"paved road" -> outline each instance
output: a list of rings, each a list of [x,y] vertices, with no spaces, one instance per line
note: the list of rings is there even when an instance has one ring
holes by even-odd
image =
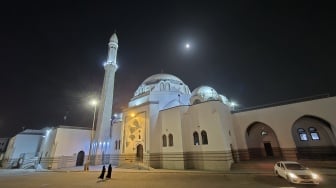
[[[0,176],[0,188],[37,188],[41,187],[50,188],[84,188],[99,187],[103,188],[108,187],[119,188],[184,188],[188,187],[193,188],[213,188],[222,187],[249,188],[290,187],[307,187],[307,185],[303,186],[291,185],[284,180],[271,174],[235,174],[192,172],[168,172],[148,173],[132,171],[134,172],[126,172],[114,171],[111,180],[103,181],[99,181],[97,178],[100,172],[45,172],[23,171],[16,171],[16,173],[4,174]],[[318,187],[328,188],[335,187],[336,183],[336,176],[328,176],[326,175],[323,182]]]

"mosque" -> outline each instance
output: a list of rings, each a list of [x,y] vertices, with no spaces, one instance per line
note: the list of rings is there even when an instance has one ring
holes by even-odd
[[[78,166],[106,164],[110,163],[115,166],[140,165],[153,168],[174,169],[188,169],[229,171],[233,163],[249,160],[265,160],[270,159],[293,160],[305,159],[310,160],[336,160],[336,97],[324,97],[304,99],[276,105],[267,106],[239,111],[234,109],[227,97],[217,93],[215,89],[208,86],[200,86],[192,90],[179,78],[171,74],[155,74],[145,79],[135,91],[126,108],[120,114],[116,113],[111,122],[114,84],[114,76],[117,69],[116,61],[118,45],[117,35],[113,34],[108,44],[108,61],[104,64],[105,74],[98,115],[95,131],[87,128],[66,126],[61,126],[36,130],[26,130],[10,139],[7,150],[4,156],[3,166],[26,168],[46,168],[51,169]]]

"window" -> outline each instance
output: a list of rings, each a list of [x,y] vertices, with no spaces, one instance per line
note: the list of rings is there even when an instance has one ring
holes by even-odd
[[[268,135],[268,132],[266,131],[262,131],[261,134],[262,136],[267,135]]]
[[[309,129],[310,135],[313,141],[314,140],[320,140],[320,139],[317,129],[314,127],[310,127]]]
[[[162,137],[163,147],[166,147],[167,145],[167,140],[166,135],[163,135]]]
[[[164,85],[161,81],[160,86],[160,91],[163,91],[164,89]]]
[[[308,137],[304,129],[300,128],[298,130],[299,137],[301,141],[308,141]]]
[[[199,145],[199,136],[197,132],[195,131],[193,134],[194,141],[194,145]]]
[[[202,140],[202,144],[205,145],[209,144],[208,143],[207,135],[206,131],[203,130],[201,133]]]
[[[117,139],[115,142],[115,150],[117,150]]]
[[[170,89],[170,84],[169,83],[165,83],[165,89],[169,91]]]
[[[169,134],[168,138],[169,142],[169,146],[173,146],[173,135],[171,134]]]
[[[118,140],[118,150],[120,150],[120,140]]]

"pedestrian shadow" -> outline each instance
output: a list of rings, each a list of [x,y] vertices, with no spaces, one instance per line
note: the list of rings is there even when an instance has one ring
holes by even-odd
[[[100,179],[99,181],[98,179],[96,183],[99,183],[107,181],[104,179]]]
[[[107,182],[113,179],[111,178],[105,178],[107,179],[103,179],[97,180],[97,182],[95,183]]]

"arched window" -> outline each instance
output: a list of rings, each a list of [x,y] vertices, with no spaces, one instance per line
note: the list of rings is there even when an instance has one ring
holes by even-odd
[[[193,134],[194,141],[194,145],[199,145],[199,136],[197,132],[195,131]]]
[[[169,142],[169,146],[173,146],[173,135],[171,134],[169,134],[168,138]]]
[[[309,130],[310,135],[313,141],[314,140],[320,140],[319,134],[316,128],[314,127],[310,127]]]
[[[263,130],[262,132],[261,130],[261,136],[265,136],[268,135],[268,132]]]
[[[117,139],[115,142],[115,150],[117,150]]]
[[[160,91],[163,91],[164,89],[164,83],[161,82],[160,85]]]
[[[208,140],[206,131],[203,130],[201,133],[202,140],[202,144],[205,145],[209,144],[208,143]]]
[[[162,137],[162,141],[163,147],[166,147],[167,145],[167,140],[166,135],[163,135]]]
[[[304,129],[302,128],[298,128],[298,131],[297,129],[299,136],[300,140],[303,141],[308,141],[308,137]]]
[[[119,139],[118,141],[118,150],[120,150],[120,145],[121,141]]]
[[[169,91],[170,91],[170,84],[169,83],[165,83],[165,89]]]

